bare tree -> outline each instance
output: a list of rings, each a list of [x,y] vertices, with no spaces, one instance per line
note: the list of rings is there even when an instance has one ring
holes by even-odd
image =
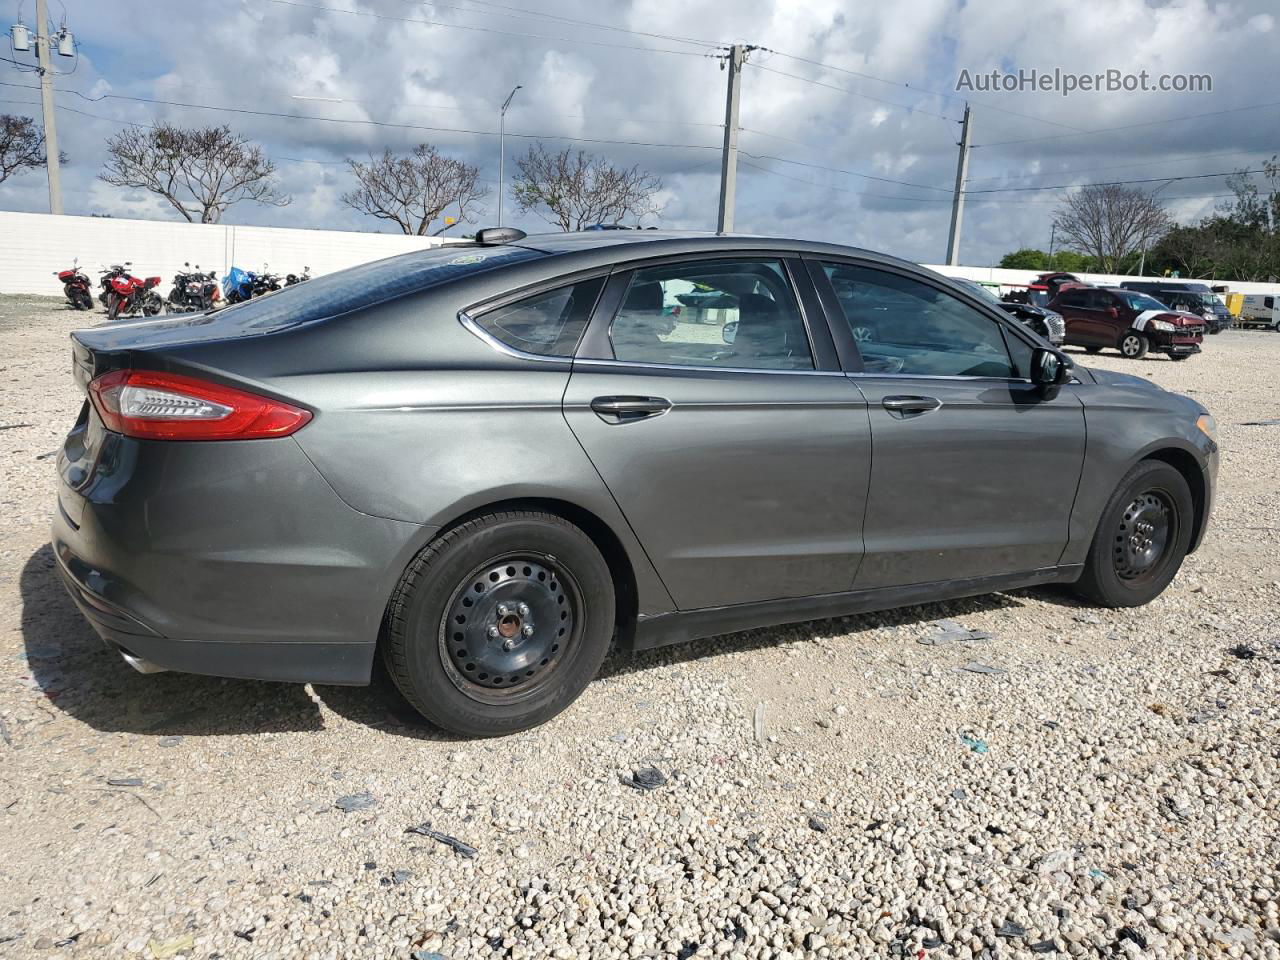
[[[1166,231],[1172,222],[1164,208],[1150,195],[1142,191],[1115,184],[1089,184],[1070,196],[1056,213],[1055,222],[1058,230],[1081,251],[1097,258],[1104,272],[1115,272],[1125,257],[1143,248]]]
[[[550,152],[539,142],[532,146],[525,156],[517,159],[518,171],[512,185],[512,193],[522,213],[531,211],[564,231],[578,230],[597,224],[619,224],[626,216],[633,216],[638,223],[643,216],[661,213],[654,198],[662,188],[662,180],[637,166],[629,168],[614,167],[602,157],[567,148],[559,153]]]
[[[459,221],[470,221],[473,209],[489,195],[489,189],[479,183],[479,168],[440,153],[433,145],[420,144],[407,156],[397,156],[387,149],[381,157],[371,157],[367,164],[348,159],[347,164],[359,183],[356,189],[342,195],[343,203],[363,213],[396,223],[405,234],[422,236],[428,234],[431,224],[453,205],[457,207]],[[442,233],[451,224],[442,224],[432,235]]]
[[[186,129],[163,123],[151,129],[129,127],[107,139],[109,158],[100,179],[112,185],[143,189],[163,197],[190,222],[216,223],[229,206],[245,200],[272,206],[286,206],[292,198],[279,192],[274,178],[275,166],[258,145],[250,143],[243,135],[233,134],[228,126]]]
[[[0,183],[25,170],[41,166],[45,161],[44,136],[42,131],[37,128],[32,118],[5,114],[0,116]]]

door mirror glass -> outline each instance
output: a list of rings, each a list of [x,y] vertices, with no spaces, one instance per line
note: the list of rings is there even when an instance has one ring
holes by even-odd
[[[734,320],[730,320],[723,325],[721,332],[722,339],[727,344],[731,345],[735,343],[738,329],[738,321]]]
[[[1032,362],[1032,381],[1036,384],[1042,386],[1057,386],[1067,382],[1070,376],[1071,362],[1067,357],[1055,351],[1042,348],[1038,348],[1033,351]]]

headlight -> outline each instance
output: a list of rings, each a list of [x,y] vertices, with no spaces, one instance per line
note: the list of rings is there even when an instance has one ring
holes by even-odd
[[[1153,320],[1151,323],[1151,327],[1156,330],[1166,332],[1172,332],[1175,330],[1175,326],[1169,322],[1158,320]]]
[[[1197,418],[1196,424],[1197,428],[1213,441],[1217,443],[1217,428],[1215,419],[1210,414],[1203,414]]]

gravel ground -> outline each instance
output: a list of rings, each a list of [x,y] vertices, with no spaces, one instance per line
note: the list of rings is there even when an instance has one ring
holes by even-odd
[[[1142,611],[1101,611],[1078,606],[1064,592],[1026,591],[737,635],[632,658],[614,658],[574,708],[543,728],[495,742],[453,742],[415,721],[387,690],[307,687],[133,673],[99,643],[56,583],[47,538],[55,452],[81,401],[69,376],[67,332],[85,321],[49,300],[0,298],[0,957],[55,955],[230,958],[775,957],[1007,957],[1032,955],[1280,958],[1280,425],[1246,425],[1279,418],[1280,335],[1228,331],[1187,363],[1089,358],[1196,396],[1217,415],[1224,450],[1216,515],[1208,540],[1161,599]],[[666,781],[650,791],[621,782],[652,766]]]

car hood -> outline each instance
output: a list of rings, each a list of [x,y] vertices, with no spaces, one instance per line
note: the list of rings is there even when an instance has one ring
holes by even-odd
[[[1086,367],[1096,383],[1107,386],[1128,387],[1140,387],[1152,390],[1164,392],[1164,388],[1150,380],[1142,377],[1095,367]]]

